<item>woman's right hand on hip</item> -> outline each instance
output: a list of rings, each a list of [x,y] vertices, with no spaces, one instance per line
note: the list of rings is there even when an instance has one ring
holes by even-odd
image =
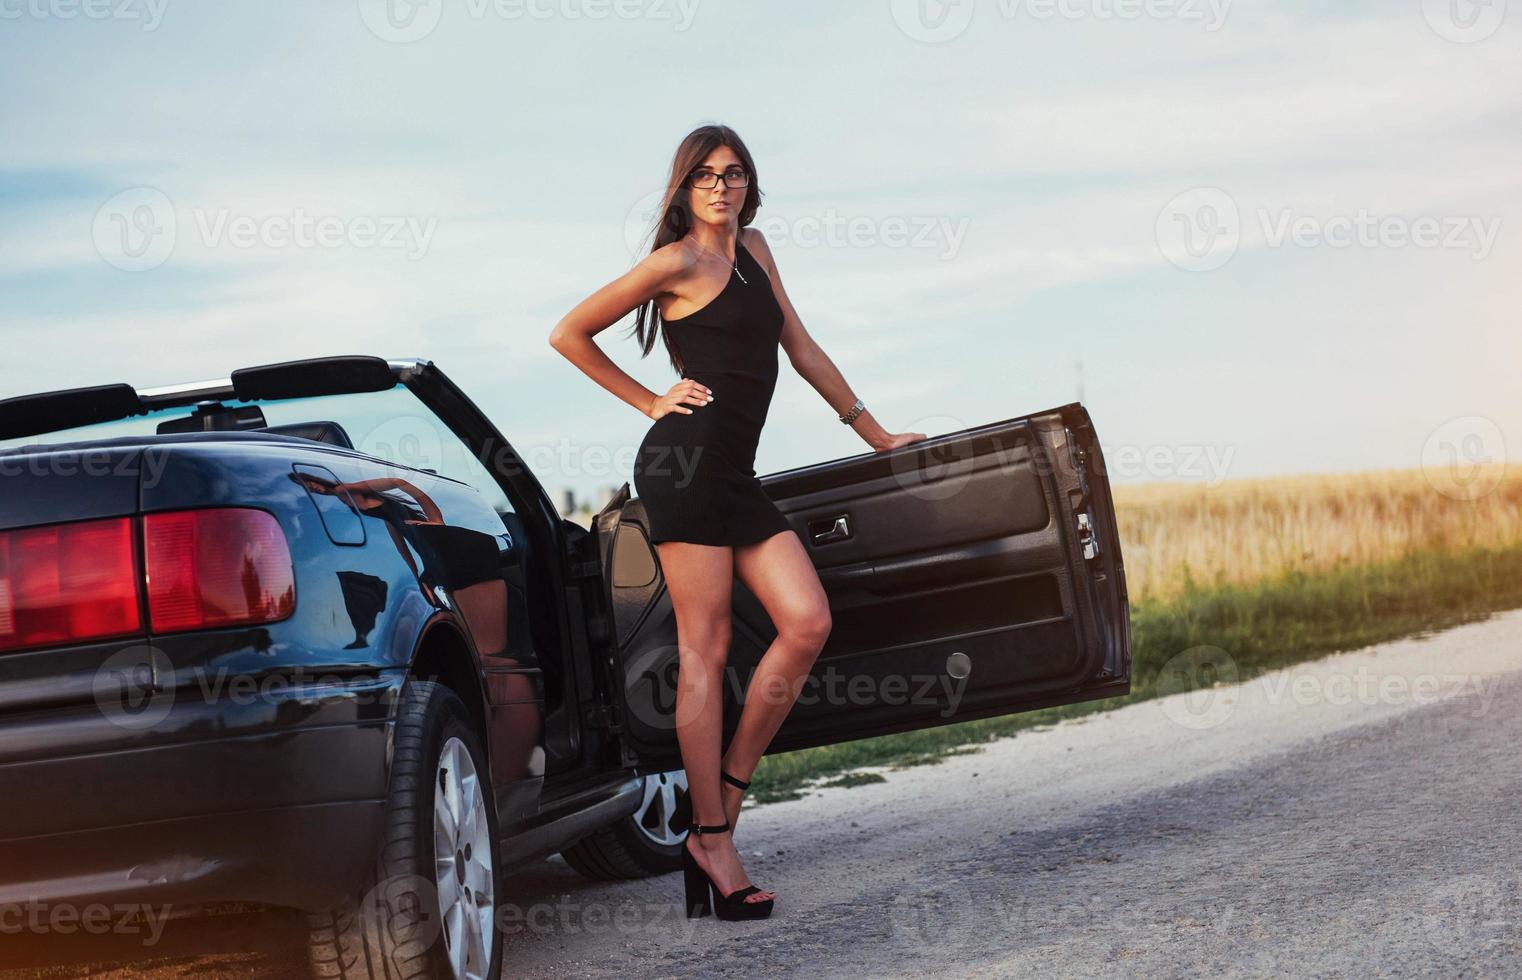
[[[692,409],[684,406],[690,404],[702,406],[707,404],[713,400],[712,390],[694,380],[682,379],[665,394],[656,398],[646,413],[654,421],[674,411],[692,415]]]

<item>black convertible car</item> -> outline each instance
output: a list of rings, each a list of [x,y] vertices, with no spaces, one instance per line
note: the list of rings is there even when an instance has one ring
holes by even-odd
[[[676,870],[685,829],[671,819],[686,789],[674,733],[675,623],[640,505],[625,485],[587,528],[562,518],[512,445],[433,362],[349,355],[244,368],[218,380],[139,390],[123,384],[41,393],[0,403],[0,908],[281,906],[307,911],[314,976],[494,978],[502,972],[502,873],[553,851],[592,877],[634,877]],[[779,752],[1127,693],[1131,681],[1128,606],[1109,486],[1089,414],[1075,403],[914,443],[766,475],[761,481],[800,536],[829,595],[834,627],[804,692],[770,748]],[[762,606],[737,581],[724,737],[739,719],[736,697],[774,634]]]

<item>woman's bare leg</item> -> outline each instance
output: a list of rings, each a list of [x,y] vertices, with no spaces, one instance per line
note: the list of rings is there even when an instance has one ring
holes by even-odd
[[[696,822],[706,825],[723,823],[718,774],[722,740],[723,678],[731,635],[733,560],[729,547],[665,541],[657,545],[661,566],[676,615],[679,662],[675,724]],[[699,864],[726,894],[750,884],[729,833],[713,834],[690,834],[688,844]],[[774,897],[772,892],[757,892],[745,900],[758,901]]]
[[[734,572],[761,602],[777,630],[777,637],[761,658],[747,688],[744,707],[735,732],[721,762],[726,772],[747,781],[798,697],[815,660],[829,634],[832,623],[827,597],[798,534],[789,530],[749,545],[734,548]],[[738,817],[742,791],[725,783],[722,787],[726,814],[732,826]]]

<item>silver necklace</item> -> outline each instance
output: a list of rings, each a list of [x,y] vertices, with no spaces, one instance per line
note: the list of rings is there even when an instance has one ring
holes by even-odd
[[[738,269],[737,262],[733,259],[731,263],[733,271],[739,276],[743,284],[748,285],[748,282],[743,275]],[[722,260],[722,255],[711,250],[696,241],[694,243],[703,251],[721,258]]]

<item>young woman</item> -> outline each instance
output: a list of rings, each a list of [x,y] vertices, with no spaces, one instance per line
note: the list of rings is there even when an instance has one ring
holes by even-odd
[[[676,150],[652,250],[633,269],[581,301],[552,331],[550,343],[596,382],[653,420],[636,454],[634,477],[676,616],[679,654],[676,729],[690,792],[692,824],[683,852],[688,916],[706,915],[716,905],[721,919],[769,916],[775,895],[750,884],[731,837],[749,778],[798,695],[832,626],[828,602],[802,541],[764,491],[752,464],[775,385],[779,342],[794,367],[874,450],[883,452],[926,437],[923,433],[889,434],[865,409],[832,361],[806,332],[789,300],[764,237],[749,226],[759,206],[760,192],[754,160],[729,126],[706,125],[688,133]],[[764,606],[778,634],[757,665],[734,736],[721,759],[722,681],[730,641],[732,576],[736,574]],[[619,369],[592,338],[637,308],[635,331],[646,356],[660,332],[679,381],[659,396]]]

